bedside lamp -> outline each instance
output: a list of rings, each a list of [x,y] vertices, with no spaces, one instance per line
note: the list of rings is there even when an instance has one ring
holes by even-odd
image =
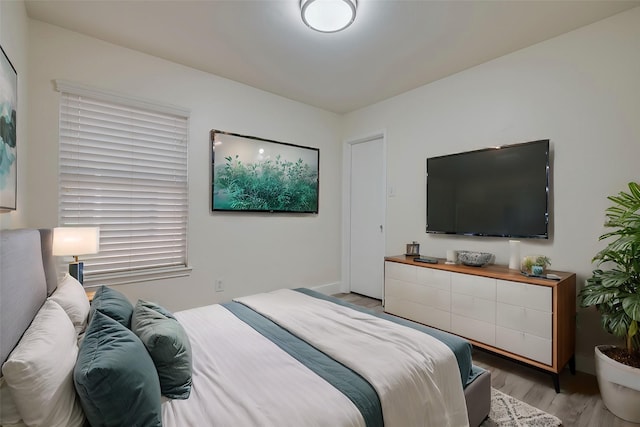
[[[82,284],[83,282],[83,262],[78,261],[78,255],[94,254],[99,252],[99,238],[100,232],[99,227],[56,227],[53,231],[53,241],[52,254],[55,256],[73,256],[75,261],[69,264],[69,273]]]

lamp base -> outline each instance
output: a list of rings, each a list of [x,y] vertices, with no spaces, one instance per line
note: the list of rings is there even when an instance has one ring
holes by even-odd
[[[80,284],[83,284],[83,263],[84,262],[81,261],[77,262],[69,263],[69,274],[73,277],[77,279]]]

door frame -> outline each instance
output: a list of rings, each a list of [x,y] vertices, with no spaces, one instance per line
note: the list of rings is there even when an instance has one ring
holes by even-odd
[[[381,130],[361,137],[345,140],[343,144],[343,155],[342,222],[342,268],[341,292],[347,293],[351,291],[350,274],[351,268],[350,264],[351,236],[351,174],[352,170],[351,165],[351,149],[353,145],[368,142],[378,139],[382,139],[382,160],[383,164],[382,177],[385,184],[384,193],[385,195],[382,216],[383,228],[383,241],[384,251],[386,254],[386,217],[388,192],[387,177],[387,153],[386,130]],[[381,264],[385,260],[380,260]]]

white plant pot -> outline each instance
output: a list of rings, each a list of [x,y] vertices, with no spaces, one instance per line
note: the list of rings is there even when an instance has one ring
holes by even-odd
[[[627,421],[636,423],[640,423],[640,369],[631,367],[616,361],[608,357],[600,351],[613,347],[604,345],[595,347],[595,361],[597,378],[602,398],[605,405],[614,415]]]

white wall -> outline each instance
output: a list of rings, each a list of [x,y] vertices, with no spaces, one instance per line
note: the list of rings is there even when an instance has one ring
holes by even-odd
[[[32,182],[28,194],[22,194],[29,202],[28,226],[56,226],[57,220],[58,92],[54,91],[53,79],[61,79],[191,109],[189,152],[189,264],[194,268],[190,277],[117,287],[131,299],[144,298],[156,301],[174,310],[228,300],[236,296],[284,287],[340,285],[340,179],[339,166],[341,157],[339,116],[221,78],[131,50],[123,48],[37,21],[29,22],[30,139],[29,172]],[[302,145],[321,148],[319,215],[229,214],[210,212],[210,129],[217,129]],[[225,292],[214,293],[214,280],[218,278],[223,280]]]
[[[604,211],[609,204],[605,197],[625,189],[628,182],[640,180],[640,7],[500,58],[347,115],[344,124],[345,141],[385,127],[387,138],[387,167],[388,185],[394,188],[396,195],[387,199],[387,255],[403,253],[406,242],[419,241],[422,254],[444,257],[447,248],[489,251],[495,254],[497,263],[508,264],[509,250],[508,239],[426,235],[425,230],[425,159],[429,157],[492,146],[547,138],[551,140],[553,169],[552,194],[552,237],[547,241],[531,240],[522,242],[521,255],[541,253],[550,257],[553,269],[577,272],[579,289],[594,267],[589,261],[602,246],[597,237],[603,233]],[[590,310],[580,312],[578,318],[578,369],[592,371],[592,346],[612,339],[601,331],[597,314]]]
[[[28,35],[14,40],[5,23],[25,27],[23,3],[0,2],[2,46],[13,50],[12,60],[18,63],[22,93],[26,92],[24,45],[28,42],[28,100],[28,127],[28,156],[20,154],[22,173],[29,169],[26,190],[23,177],[18,202],[28,206],[28,218],[11,222],[0,216],[2,228],[21,226],[55,226],[57,221],[57,141],[58,95],[51,80],[64,79],[191,109],[189,262],[194,268],[192,277],[119,287],[131,298],[150,298],[175,310],[229,299],[238,295],[283,287],[333,284],[340,282],[340,208],[342,147],[338,143],[386,131],[388,184],[394,186],[395,196],[388,198],[387,225],[387,255],[402,253],[407,242],[420,241],[423,254],[443,256],[448,248],[482,250],[496,253],[498,263],[508,263],[507,239],[434,236],[425,234],[424,174],[426,157],[485,147],[545,138],[551,139],[553,154],[553,199],[552,240],[523,242],[522,254],[539,253],[552,257],[552,268],[577,272],[579,285],[593,268],[589,261],[599,248],[607,196],[623,189],[628,181],[637,180],[640,154],[640,19],[640,7],[630,11],[495,60],[342,117],[163,60],[109,44],[36,21],[28,21]],[[214,128],[321,148],[321,181],[320,214],[316,216],[228,215],[209,213],[209,172],[208,131]],[[595,312],[580,312],[578,320],[578,369],[591,370],[592,345],[611,340],[601,332]],[[224,279],[226,292],[213,292],[213,278]]]
[[[25,227],[26,221],[26,197],[24,196],[27,191],[27,173],[29,160],[26,154],[29,141],[27,132],[29,120],[27,112],[29,103],[28,96],[28,21],[25,6],[22,1],[0,1],[0,44],[17,72],[18,77],[17,122],[17,188],[16,211],[0,210],[0,229],[9,229]]]

